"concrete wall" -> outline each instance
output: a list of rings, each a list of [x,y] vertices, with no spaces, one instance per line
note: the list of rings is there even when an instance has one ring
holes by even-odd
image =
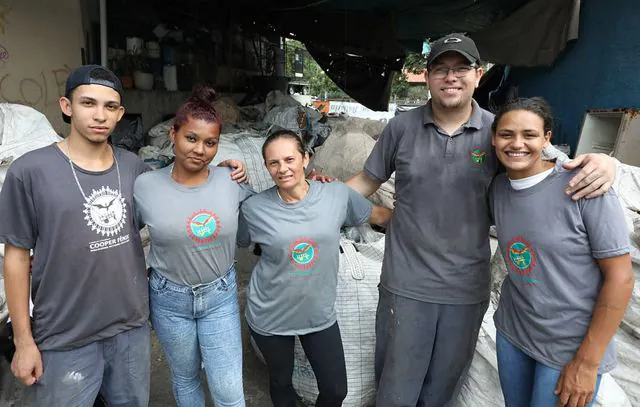
[[[0,100],[29,105],[44,113],[57,131],[63,131],[65,127],[61,119],[58,99],[64,92],[64,84],[71,69],[81,64],[82,30],[82,23],[79,0],[0,0]]]
[[[514,69],[511,84],[518,86],[520,96],[542,96],[551,102],[558,124],[554,138],[554,144],[566,143],[571,145],[572,152],[575,151],[584,116],[586,110],[629,107],[640,107],[640,35],[638,30],[640,22],[640,0],[591,0],[582,2],[579,39],[568,46],[552,68]]]

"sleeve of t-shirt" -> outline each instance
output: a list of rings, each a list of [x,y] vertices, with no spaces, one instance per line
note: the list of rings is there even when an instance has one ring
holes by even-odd
[[[591,199],[584,199],[580,201],[582,212],[582,216],[591,247],[592,256],[597,259],[601,259],[619,256],[630,252],[629,231],[625,220],[623,211],[617,196],[611,189],[605,195]]]
[[[237,239],[237,245],[244,248],[249,247],[251,241],[248,224],[245,217],[243,213],[242,206],[239,212],[238,223],[238,227],[236,241]]]
[[[143,162],[145,161],[140,160],[137,170],[137,175],[135,176],[138,176],[144,173],[152,170],[152,168],[147,164]]]
[[[143,188],[142,184],[141,179],[138,178],[134,184],[134,190],[133,194],[134,200],[134,221],[136,226],[138,230],[142,229],[145,225],[141,209],[142,206],[141,203],[144,198]]]
[[[347,212],[345,224],[351,226],[356,226],[367,222],[371,215],[373,206],[371,202],[365,198],[359,193],[345,185],[346,189],[348,192],[348,199]]]
[[[36,219],[35,205],[31,191],[17,175],[13,173],[10,168],[7,174],[0,194],[0,242],[8,244],[25,249],[34,249],[38,233]]]
[[[255,191],[247,184],[239,184],[239,202],[243,202],[248,198],[254,195]]]
[[[376,143],[365,163],[364,168],[365,173],[372,178],[381,182],[386,182],[395,170],[395,161],[399,139],[399,130],[393,119],[384,129],[382,134]]]

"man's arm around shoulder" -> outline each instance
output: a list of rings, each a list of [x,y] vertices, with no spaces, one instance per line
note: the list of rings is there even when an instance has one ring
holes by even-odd
[[[16,352],[12,361],[12,373],[26,385],[32,385],[39,379],[43,372],[43,366],[40,352],[34,340],[32,332],[29,311],[30,287],[30,253],[28,249],[17,247],[6,243],[5,248],[4,269],[5,289],[14,335],[14,341],[16,348]]]
[[[372,178],[365,171],[362,171],[348,179],[345,183],[351,188],[359,193],[365,197],[369,196],[376,192],[382,183],[382,182]]]

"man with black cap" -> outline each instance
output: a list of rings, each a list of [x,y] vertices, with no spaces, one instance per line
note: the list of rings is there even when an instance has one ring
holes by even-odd
[[[426,77],[432,97],[426,105],[402,114],[390,121],[366,162],[363,171],[346,182],[366,197],[372,193],[395,172],[396,202],[393,216],[388,228],[376,321],[376,378],[378,382],[377,407],[398,406],[448,406],[454,403],[472,359],[480,327],[488,305],[490,290],[490,253],[488,232],[491,221],[487,198],[489,187],[498,169],[498,163],[491,144],[491,126],[494,115],[482,109],[472,98],[483,72],[479,53],[473,40],[463,34],[450,34],[434,42],[427,61]],[[577,183],[567,191],[575,197],[604,193],[614,180],[615,161],[603,155],[589,154],[575,160],[570,167],[589,164],[573,180]]]
[[[113,73],[104,67],[91,65],[75,69],[67,79],[65,95],[59,101],[65,121],[71,123],[70,134],[63,141],[28,153],[13,162],[8,171],[0,196],[0,242],[5,243],[5,273],[6,291],[14,332],[16,352],[12,362],[12,372],[28,386],[27,398],[32,406],[92,406],[99,392],[109,405],[136,407],[149,405],[150,347],[148,289],[143,251],[132,208],[134,179],[148,168],[135,154],[111,146],[107,140],[124,113],[121,82]],[[29,296],[33,299],[33,322],[29,323]],[[34,255],[30,281],[30,249]]]

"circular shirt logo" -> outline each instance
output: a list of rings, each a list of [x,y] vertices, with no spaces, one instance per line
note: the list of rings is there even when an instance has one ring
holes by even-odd
[[[531,245],[527,241],[520,237],[518,237],[511,240],[508,245],[508,254],[510,261],[510,265],[512,269],[520,274],[527,274],[531,272],[535,266],[536,262],[536,256],[535,251]]]
[[[120,232],[124,226],[126,211],[125,201],[119,191],[107,187],[103,187],[97,190],[93,190],[91,195],[85,200],[83,213],[86,214],[84,218],[93,231],[103,236],[113,236]]]
[[[309,239],[304,238],[299,240],[298,240],[291,246],[290,253],[290,260],[293,265],[299,268],[306,269],[313,267],[317,260],[318,251],[316,243]]]
[[[213,241],[219,233],[220,229],[220,223],[216,214],[210,211],[204,210],[200,210],[190,216],[187,220],[187,231],[192,240],[202,243]]]

